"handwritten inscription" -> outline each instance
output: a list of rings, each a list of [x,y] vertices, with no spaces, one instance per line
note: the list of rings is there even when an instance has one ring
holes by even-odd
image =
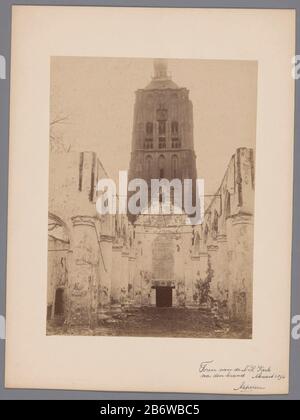
[[[215,380],[230,379],[237,379],[237,384],[233,389],[233,391],[248,392],[262,391],[266,389],[265,381],[281,381],[285,379],[285,375],[275,371],[269,366],[249,364],[244,366],[226,367],[218,367],[214,360],[200,362],[199,371],[200,378],[208,380],[211,379]]]

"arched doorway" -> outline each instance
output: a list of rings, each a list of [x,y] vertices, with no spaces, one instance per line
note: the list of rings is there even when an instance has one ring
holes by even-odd
[[[173,302],[172,301],[172,287],[170,286],[157,286],[156,289],[156,306],[159,307],[172,307]]]
[[[179,166],[178,161],[178,157],[177,155],[173,155],[171,159],[171,177],[174,179],[178,178],[178,170]]]
[[[55,295],[54,314],[56,316],[62,317],[65,313],[65,303],[64,288],[57,288],[56,291]]]
[[[48,220],[48,262],[47,285],[47,319],[49,320],[59,316],[60,317],[65,315],[65,305],[66,297],[64,291],[68,284],[68,256],[70,249],[70,237],[69,230],[64,222],[60,218],[53,214],[49,213]]]
[[[165,163],[166,159],[165,159],[164,155],[160,155],[158,161],[158,167],[159,171],[158,175],[159,179],[162,179],[166,177],[165,168]]]
[[[152,176],[152,162],[153,160],[151,155],[147,155],[145,159],[145,164],[146,176],[148,180],[150,180]]]

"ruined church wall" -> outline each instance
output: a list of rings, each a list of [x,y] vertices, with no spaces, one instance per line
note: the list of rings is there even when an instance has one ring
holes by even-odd
[[[67,265],[68,253],[68,243],[51,237],[48,237],[48,270],[47,293],[47,318],[49,319],[53,317],[54,311],[55,295],[57,288],[67,288],[68,276],[68,269]]]
[[[237,150],[231,159],[221,184],[215,196],[206,210],[204,223],[201,228],[201,235],[213,272],[213,278],[211,284],[211,295],[222,306],[226,301],[228,314],[231,319],[243,320],[252,318],[253,279],[253,250],[254,208],[254,189],[255,185],[254,172],[254,157],[252,149],[242,148]],[[206,269],[202,266],[201,275],[208,269],[206,264]]]
[[[49,213],[62,220],[67,230],[70,242],[68,251],[66,255],[67,273],[67,283],[65,287],[65,319],[70,324],[91,324],[96,322],[99,302],[101,296],[100,281],[104,272],[110,271],[110,248],[104,245],[105,241],[101,240],[101,231],[106,222],[100,220],[96,212],[95,201],[95,191],[99,170],[95,153],[91,152],[52,152],[50,158],[49,209]],[[48,293],[48,305],[53,305],[55,290],[59,285],[53,283],[53,278],[59,276],[57,269],[61,252],[58,248],[48,252],[48,286],[54,290]]]

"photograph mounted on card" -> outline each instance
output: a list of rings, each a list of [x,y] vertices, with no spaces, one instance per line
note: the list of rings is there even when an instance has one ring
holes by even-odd
[[[216,338],[252,338],[252,281],[255,169],[254,157],[256,126],[257,61],[232,61],[56,57],[51,59],[49,214],[47,334]],[[192,89],[176,84],[171,75],[178,78]],[[215,127],[221,117],[224,121],[222,132]],[[148,75],[150,82],[143,88],[138,87]],[[120,147],[125,152],[115,155],[115,148]]]
[[[288,392],[290,287],[294,89],[290,65],[295,49],[294,27],[296,14],[289,10],[94,8],[24,7],[13,7],[8,250],[6,383],[7,387],[95,390],[189,392],[241,394],[279,394]],[[255,22],[256,34],[245,30]],[[178,30],[178,25],[188,29],[183,33]],[[23,197],[21,212],[18,204]]]

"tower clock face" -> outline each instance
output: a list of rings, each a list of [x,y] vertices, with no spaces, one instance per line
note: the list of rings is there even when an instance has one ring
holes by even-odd
[[[167,120],[167,109],[166,109],[162,107],[161,106],[158,110],[157,108],[157,120],[160,121]]]

